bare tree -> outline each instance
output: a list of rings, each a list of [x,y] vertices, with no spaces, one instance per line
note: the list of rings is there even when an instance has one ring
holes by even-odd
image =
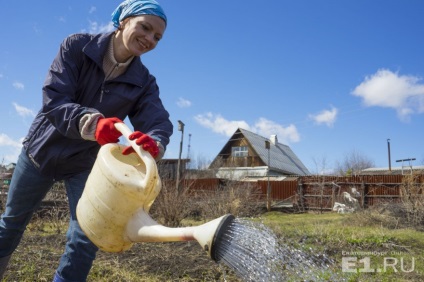
[[[209,169],[208,168],[211,162],[210,160],[205,157],[201,155],[197,155],[194,159],[191,159],[189,169],[186,173],[185,178],[195,179],[204,178],[214,178],[216,175],[216,171]]]
[[[316,181],[313,186],[312,190],[318,200],[310,203],[314,206],[313,207],[320,209],[319,210],[321,214],[324,210],[324,207],[328,205],[328,199],[325,195],[326,185],[326,177],[329,173],[329,169],[328,169],[326,157],[323,157],[319,158],[313,158],[313,161],[315,165],[316,175]]]
[[[316,158],[312,158],[312,160],[315,166],[313,173],[313,174],[318,175],[331,175],[333,171],[333,170],[328,167],[328,162],[326,156],[321,156],[323,157]]]
[[[205,156],[201,155],[197,155],[196,157],[195,166],[192,168],[195,168],[199,170],[206,170],[209,166],[211,162],[211,160],[207,159]]]
[[[162,181],[162,185],[161,190],[154,202],[150,211],[150,212],[157,220],[161,222],[166,226],[173,227],[177,227],[181,226],[182,220],[188,217],[193,209],[189,192],[191,182],[187,181],[181,181],[179,187],[177,188],[174,180],[169,180],[167,181]]]
[[[198,206],[203,218],[208,219],[219,217],[228,213],[238,217],[248,217],[256,215],[260,212],[262,206],[260,200],[261,194],[257,185],[253,183],[234,181],[226,181],[224,186],[214,190],[204,190],[199,193],[199,197]]]
[[[336,162],[335,173],[338,175],[343,176],[348,175],[346,176],[356,175],[358,174],[364,169],[372,167],[375,165],[374,161],[369,158],[365,155],[361,153],[354,149],[352,151],[345,155],[343,161],[338,161]]]

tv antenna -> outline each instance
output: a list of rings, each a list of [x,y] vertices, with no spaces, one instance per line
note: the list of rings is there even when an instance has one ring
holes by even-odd
[[[407,158],[409,159],[404,159],[396,160],[396,162],[402,162],[402,175],[404,175],[404,168],[408,168],[410,171],[411,176],[412,174],[413,168],[411,162],[417,159],[415,158]],[[410,164],[408,165],[404,165],[404,162],[408,162]]]
[[[187,154],[187,159],[191,158],[190,157],[190,152],[191,142],[191,138],[192,134],[190,132],[189,135],[188,145]]]

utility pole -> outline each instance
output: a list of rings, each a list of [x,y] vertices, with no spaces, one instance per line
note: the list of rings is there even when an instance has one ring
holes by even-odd
[[[180,120],[178,120],[178,131],[181,131],[181,138],[180,145],[178,162],[177,167],[177,171],[176,188],[177,192],[179,192],[180,173],[180,171],[181,159],[183,143],[184,130],[184,126],[185,124]]]
[[[188,146],[187,153],[187,159],[190,159],[190,154],[191,142],[191,138],[192,134],[190,132],[189,134]]]
[[[271,195],[270,178],[270,142],[269,140],[265,140],[265,148],[267,149],[268,153],[268,158],[267,175],[267,179],[268,177],[267,184],[267,208],[268,212],[271,211]]]
[[[389,167],[389,171],[391,171],[391,159],[390,144],[390,139],[387,139],[388,151],[388,159]]]

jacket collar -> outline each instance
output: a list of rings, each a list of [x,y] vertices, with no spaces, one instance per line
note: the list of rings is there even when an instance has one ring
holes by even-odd
[[[103,58],[107,50],[108,45],[110,40],[114,33],[115,32],[111,32],[107,33],[103,33],[95,35],[92,38],[86,45],[83,49],[83,52],[95,62],[101,69],[103,62]]]
[[[103,58],[107,51],[108,45],[115,32],[111,32],[107,33],[103,33],[95,35],[93,37],[87,44],[82,51],[89,57],[97,64],[99,68],[103,68]],[[120,81],[134,84],[140,86],[142,86],[140,82],[140,78],[146,75],[147,68],[141,63],[140,57],[134,57],[132,61],[124,74],[116,79]]]

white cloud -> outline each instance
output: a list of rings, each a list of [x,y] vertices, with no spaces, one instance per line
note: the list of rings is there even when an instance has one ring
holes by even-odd
[[[96,7],[94,6],[92,6],[89,11],[89,14],[91,14],[95,12],[96,11]]]
[[[14,88],[18,90],[24,90],[25,87],[23,83],[19,82],[14,82],[13,85]]]
[[[229,137],[239,128],[245,129],[256,133],[262,136],[267,137],[276,134],[281,143],[298,142],[300,139],[297,129],[294,125],[290,125],[285,127],[274,122],[261,117],[252,127],[247,122],[242,120],[238,121],[229,121],[224,118],[219,114],[208,113],[195,116],[195,120],[201,125],[212,130],[217,133],[222,134]]]
[[[5,134],[4,133],[0,133],[0,146],[9,146],[19,148],[21,147],[21,143],[19,141],[15,141]]]
[[[238,127],[249,130],[249,125],[244,121],[229,121],[224,118],[218,114],[214,114],[209,112],[203,115],[199,115],[195,116],[195,120],[204,127],[212,129],[214,132],[228,136],[232,135]]]
[[[334,107],[332,107],[331,110],[324,110],[319,113],[315,115],[309,115],[309,116],[315,123],[319,125],[321,124],[325,124],[329,127],[332,127],[334,124],[336,120],[338,112],[338,109]]]
[[[180,97],[177,102],[177,106],[181,108],[187,108],[191,106],[192,105],[191,101],[185,99]]]
[[[289,126],[285,127],[272,121],[268,120],[264,118],[260,118],[255,124],[252,129],[252,131],[257,133],[265,137],[269,137],[272,135],[277,135],[279,142],[286,143],[296,142],[300,141],[300,136],[295,125],[291,124]]]
[[[364,81],[353,90],[352,94],[361,98],[365,106],[372,107],[372,106],[392,108],[396,110],[397,114],[401,120],[407,121],[412,114],[420,113],[424,113],[424,84],[420,84],[421,78],[410,75],[400,75],[389,70],[381,69],[374,74],[366,77]]]
[[[35,117],[35,113],[31,110],[25,107],[21,106],[16,103],[13,103],[13,105],[15,108],[15,109],[19,116],[26,117],[26,116]]]
[[[103,33],[110,32],[116,29],[113,25],[113,23],[111,22],[105,25],[99,25],[99,23],[95,21],[89,21],[89,25],[88,32],[94,34],[99,33]],[[85,29],[81,31],[83,32],[87,32]]]
[[[3,150],[0,156],[0,161],[4,162],[4,164],[15,162],[16,164],[17,159],[22,147],[22,140],[16,141],[11,138],[5,134],[1,133],[0,134],[0,147],[8,147],[7,149]]]

